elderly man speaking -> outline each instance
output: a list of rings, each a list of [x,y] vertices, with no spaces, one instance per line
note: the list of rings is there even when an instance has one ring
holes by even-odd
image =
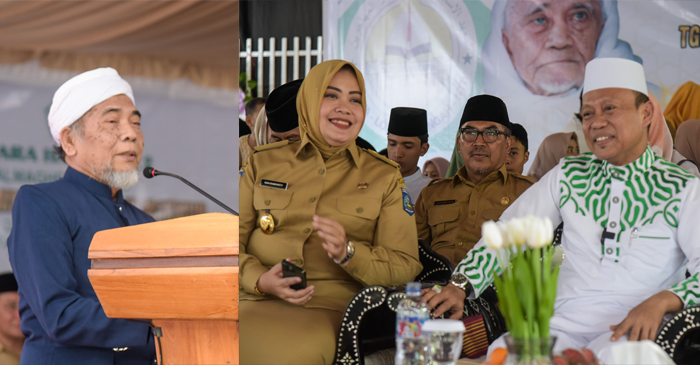
[[[698,240],[700,216],[700,180],[679,167],[654,154],[648,144],[648,129],[655,106],[649,101],[643,66],[633,61],[615,58],[598,58],[588,63],[585,74],[583,99],[581,111],[585,140],[593,153],[565,158],[510,206],[500,217],[504,221],[529,214],[550,218],[555,226],[564,221],[561,244],[566,256],[561,266],[550,333],[557,336],[556,349],[589,347],[606,363],[613,363],[607,349],[617,341],[653,340],[665,314],[677,311],[700,302],[700,244]],[[478,296],[493,279],[494,271],[500,271],[504,264],[487,258],[495,255],[482,239],[456,268],[455,276],[461,275],[468,284],[460,295]],[[438,315],[445,310],[438,308],[434,314]],[[686,269],[691,276],[686,279]]]
[[[152,364],[155,359],[155,348],[148,324],[107,318],[86,274],[91,264],[87,254],[92,237],[97,231],[150,222],[154,219],[123,199],[122,190],[138,182],[137,168],[141,158],[144,145],[140,114],[136,108],[130,85],[112,68],[101,68],[80,74],[63,84],[55,93],[48,120],[58,155],[68,166],[64,177],[51,183],[24,186],[18,191],[12,213],[13,226],[8,241],[10,259],[19,287],[22,332],[27,336],[21,357],[21,364]]]

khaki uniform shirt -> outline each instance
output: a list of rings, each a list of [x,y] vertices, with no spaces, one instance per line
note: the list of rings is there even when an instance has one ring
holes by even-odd
[[[354,295],[365,285],[399,285],[412,281],[422,268],[418,258],[418,247],[413,210],[397,165],[377,154],[355,147],[338,152],[325,162],[317,148],[304,137],[300,143],[281,142],[258,147],[240,174],[240,300],[280,299],[273,296],[260,296],[255,294],[254,287],[261,275],[276,264],[287,258],[306,271],[308,285],[315,285],[314,295],[305,307],[343,311]],[[342,224],[348,238],[355,243],[354,257],[345,265],[337,265],[328,255],[321,245],[323,241],[312,226],[313,214],[334,219]],[[267,236],[260,228],[260,217],[266,211],[274,217],[275,225],[273,233]]]
[[[19,363],[19,358],[17,357],[13,354],[7,351],[2,343],[0,343],[0,365],[18,365]]]
[[[249,135],[245,135],[240,137],[239,138],[239,166],[242,167],[246,162],[249,157],[253,154],[254,150],[249,146],[248,141]]]
[[[416,203],[416,220],[419,238],[424,239],[438,253],[446,257],[455,265],[461,261],[469,250],[477,243],[481,236],[481,226],[485,221],[490,220],[498,221],[501,214],[511,203],[536,181],[529,177],[516,174],[508,173],[505,164],[498,170],[493,172],[476,185],[467,180],[467,172],[464,166],[451,179],[435,179],[423,190]]]

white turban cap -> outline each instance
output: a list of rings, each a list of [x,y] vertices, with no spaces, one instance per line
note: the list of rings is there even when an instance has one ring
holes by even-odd
[[[55,92],[48,116],[49,127],[53,138],[57,145],[60,146],[60,131],[65,127],[69,127],[94,106],[116,95],[125,94],[135,104],[133,93],[131,87],[113,68],[106,67],[96,69],[79,74],[66,82]]]
[[[639,63],[631,60],[619,58],[595,58],[586,65],[583,88],[584,95],[590,91],[607,88],[622,88],[637,91],[648,96],[647,86],[643,66]]]

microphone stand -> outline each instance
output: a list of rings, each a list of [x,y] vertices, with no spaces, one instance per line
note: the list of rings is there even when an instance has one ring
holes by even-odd
[[[239,216],[238,212],[235,211],[204,191],[188,181],[182,177],[178,175],[157,170],[151,167],[146,167],[143,171],[144,176],[149,179],[155,176],[160,175],[164,175],[179,179],[181,181],[190,187],[206,197],[224,209],[236,216]]]

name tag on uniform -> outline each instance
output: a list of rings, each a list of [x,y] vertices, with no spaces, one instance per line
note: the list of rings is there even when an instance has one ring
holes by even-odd
[[[260,185],[260,186],[265,187],[267,187],[275,189],[286,190],[288,186],[288,183],[282,182],[273,181],[264,179],[262,179]]]
[[[456,202],[456,200],[445,200],[441,201],[436,201],[434,204],[434,206],[438,206],[452,204]]]

